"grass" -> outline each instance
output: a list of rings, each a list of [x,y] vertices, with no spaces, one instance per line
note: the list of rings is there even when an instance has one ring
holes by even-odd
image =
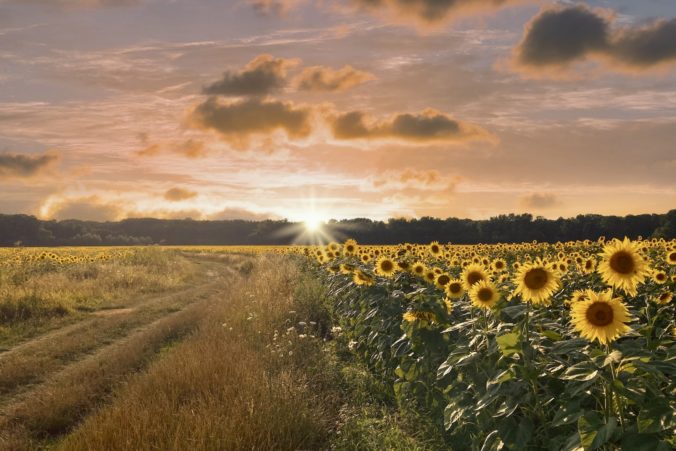
[[[117,450],[250,449],[422,450],[447,448],[435,426],[396,405],[393,394],[354,357],[339,331],[333,329],[324,287],[292,257],[274,256],[206,255],[182,251],[163,256],[146,255],[147,260],[128,264],[160,268],[156,258],[178,263],[180,271],[202,274],[201,284],[184,293],[163,284],[161,294],[124,301],[125,288],[95,306],[95,313],[7,351],[0,363],[0,449]],[[61,275],[64,292],[71,283],[74,291],[81,290],[83,281],[106,281],[110,263],[102,263],[94,270],[73,267]],[[23,284],[36,284],[36,279],[26,279]],[[43,282],[44,274],[33,275]]]
[[[175,290],[199,279],[200,275],[195,264],[189,259],[175,251],[150,248],[138,248],[126,255],[106,261],[85,262],[61,264],[50,261],[26,262],[0,265],[0,346],[8,346],[54,327],[59,327],[81,318],[82,314],[118,305],[122,299],[126,302],[139,296]]]

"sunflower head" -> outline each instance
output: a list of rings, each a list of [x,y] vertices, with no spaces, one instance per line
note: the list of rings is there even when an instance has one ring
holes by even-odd
[[[439,257],[442,253],[442,248],[438,241],[433,241],[429,246],[429,251],[431,255],[435,257]]]
[[[472,263],[464,268],[461,276],[463,283],[464,288],[469,291],[473,285],[481,281],[487,280],[488,276],[482,266],[478,264]]]
[[[452,299],[456,299],[460,298],[464,295],[465,291],[462,281],[458,279],[454,279],[449,281],[445,288],[445,291],[448,297]]]
[[[346,240],[343,246],[343,251],[344,251],[346,255],[354,255],[358,252],[358,247],[357,242],[353,239],[349,239],[347,240]]]
[[[488,309],[492,308],[500,299],[500,294],[495,286],[489,280],[482,280],[473,285],[469,291],[469,296],[473,305],[479,308]]]
[[[435,282],[435,286],[440,289],[445,289],[445,288],[451,280],[451,278],[449,274],[445,273],[441,273],[436,276]]]
[[[652,276],[653,281],[659,284],[665,284],[668,279],[667,273],[661,270],[654,270]]]
[[[676,250],[672,250],[674,249],[667,251],[666,256],[666,262],[670,265],[676,265]]]
[[[649,272],[648,266],[640,253],[641,244],[637,242],[632,242],[626,237],[624,241],[614,240],[605,245],[603,252],[603,257],[598,266],[598,271],[605,282],[613,287],[621,289],[632,296],[637,295],[637,286],[642,283]]]
[[[655,301],[660,304],[667,304],[671,302],[673,295],[671,291],[664,291],[657,296],[655,297]]]
[[[376,263],[376,272],[380,275],[387,277],[392,277],[396,271],[397,267],[395,262],[391,259],[387,257],[381,257]]]
[[[417,263],[413,264],[412,269],[413,274],[414,274],[422,278],[427,270],[426,266],[421,262],[415,262]]]
[[[529,302],[536,304],[550,304],[552,294],[558,289],[560,282],[559,277],[550,267],[539,260],[534,262],[525,264],[519,268],[514,278],[514,283],[516,287],[515,294],[520,294],[523,300]]]
[[[598,340],[601,344],[608,344],[631,330],[626,324],[631,320],[628,311],[621,298],[612,298],[611,290],[598,293],[588,289],[586,293],[587,299],[583,300],[572,305],[571,310],[571,322],[576,330],[583,337],[590,341]]]

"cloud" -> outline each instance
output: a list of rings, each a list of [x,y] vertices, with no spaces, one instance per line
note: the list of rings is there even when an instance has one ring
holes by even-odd
[[[531,194],[524,195],[519,198],[519,205],[524,208],[533,209],[537,210],[551,208],[560,205],[560,201],[554,194],[550,193],[529,193]]]
[[[422,112],[414,114],[406,113],[399,113],[387,119],[379,120],[373,118],[361,111],[354,111],[338,115],[332,119],[331,125],[334,137],[341,140],[364,139],[393,139],[413,143],[446,142],[463,142],[475,139],[494,139],[488,132],[475,125],[456,120],[445,114],[432,109],[428,109]]]
[[[113,221],[121,219],[124,215],[124,208],[119,204],[112,202],[107,202],[95,195],[78,198],[70,198],[55,200],[51,199],[41,209],[43,217],[56,220],[75,219],[94,221]]]
[[[2,153],[0,156],[0,179],[13,177],[22,178],[29,178],[37,175],[41,173],[47,168],[57,161],[59,157],[55,154],[46,154],[37,156],[18,154]]]
[[[268,135],[277,131],[282,131],[290,138],[303,138],[309,136],[312,130],[311,117],[311,108],[296,106],[292,103],[279,101],[265,101],[257,99],[251,99],[227,103],[221,103],[214,98],[209,98],[188,113],[188,125],[200,129],[217,131],[226,142],[236,146],[246,145],[251,136],[264,134]]]
[[[164,193],[164,198],[169,201],[173,202],[177,202],[194,198],[198,195],[198,193],[190,190],[178,187],[175,187],[168,190]]]
[[[311,91],[343,91],[364,83],[376,79],[373,74],[355,69],[351,66],[347,65],[342,68],[337,70],[328,67],[320,66],[307,67],[296,77],[295,82],[297,89]]]
[[[351,0],[351,3],[361,9],[369,11],[386,19],[392,19],[397,22],[413,22],[423,26],[436,26],[467,15],[491,11],[507,5],[520,3],[525,0]]]
[[[255,11],[263,15],[284,15],[297,6],[304,2],[304,0],[249,0],[246,2],[253,7]]]
[[[535,75],[561,76],[560,71],[574,64],[588,60],[595,60],[609,67],[621,70],[643,71],[665,64],[676,62],[676,18],[669,20],[659,20],[643,27],[614,27],[614,15],[607,10],[593,9],[583,5],[565,7],[559,6],[545,8],[526,25],[523,38],[514,51],[512,65],[517,70]]]
[[[241,70],[236,72],[230,71],[225,72],[222,79],[208,86],[203,89],[204,94],[212,95],[233,96],[264,96],[279,90],[285,86],[287,69],[298,64],[300,60],[292,59],[275,58],[270,55],[264,54],[258,56],[251,61]]]
[[[258,213],[242,208],[230,207],[209,216],[208,219],[213,220],[239,220],[258,221],[268,219],[280,219],[278,215],[267,213]]]
[[[169,142],[165,143],[158,143],[148,144],[146,139],[143,143],[146,146],[135,152],[137,156],[146,157],[150,157],[159,155],[163,153],[172,153],[184,156],[193,159],[202,158],[207,155],[204,142],[199,140],[192,139],[188,139],[184,141],[176,143]]]
[[[367,186],[363,187],[367,191],[374,190],[379,191],[396,190],[443,191],[454,191],[459,179],[455,177],[442,176],[438,170],[418,170],[411,168],[406,168],[399,171],[386,171],[367,180]]]

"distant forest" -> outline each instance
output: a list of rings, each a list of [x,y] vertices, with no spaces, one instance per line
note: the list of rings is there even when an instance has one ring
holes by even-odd
[[[477,220],[450,218],[442,219],[427,217],[416,219],[391,219],[385,222],[367,219],[333,220],[322,226],[322,236],[341,241],[349,237],[366,244],[425,243],[435,240],[445,243],[464,244],[532,241],[549,242],[618,237],[662,237],[668,239],[676,237],[676,209],[664,214],[652,214],[620,216],[580,215],[573,218],[546,219],[528,214],[498,216],[485,220]],[[117,222],[96,222],[75,220],[45,221],[26,215],[0,215],[0,246],[120,245],[259,245],[310,244],[317,241],[318,236],[306,233],[302,224],[279,220],[252,221],[238,220],[215,221],[143,219],[128,219]]]

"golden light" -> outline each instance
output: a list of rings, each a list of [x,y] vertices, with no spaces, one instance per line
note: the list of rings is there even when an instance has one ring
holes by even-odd
[[[304,228],[309,232],[313,233],[318,232],[321,228],[323,221],[318,215],[314,214],[310,214],[305,218],[303,220]]]

